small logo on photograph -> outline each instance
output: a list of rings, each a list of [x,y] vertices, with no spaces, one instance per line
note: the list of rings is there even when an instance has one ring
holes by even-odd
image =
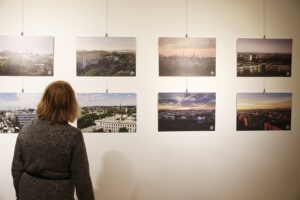
[[[285,128],[286,130],[290,130],[290,126],[288,125],[286,125]]]

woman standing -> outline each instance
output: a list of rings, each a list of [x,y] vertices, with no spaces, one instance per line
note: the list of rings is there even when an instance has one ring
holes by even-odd
[[[16,195],[18,200],[74,200],[74,191],[76,188],[76,194],[79,200],[94,200],[94,194],[90,176],[88,160],[83,136],[80,130],[68,124],[69,121],[74,121],[78,116],[78,105],[74,91],[68,83],[63,81],[55,81],[47,87],[37,108],[37,119],[32,120],[22,128],[17,138],[12,166],[12,173]]]

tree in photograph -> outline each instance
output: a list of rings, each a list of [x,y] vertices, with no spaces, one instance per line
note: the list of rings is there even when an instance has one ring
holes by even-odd
[[[127,128],[125,127],[121,127],[119,130],[119,132],[129,132]]]
[[[97,115],[93,114],[87,114],[89,115],[85,115],[78,119],[77,125],[79,129],[82,129],[96,124],[94,122],[95,120],[96,118],[97,120]]]

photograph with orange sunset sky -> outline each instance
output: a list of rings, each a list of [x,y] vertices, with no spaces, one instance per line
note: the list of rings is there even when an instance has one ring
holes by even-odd
[[[158,130],[161,131],[215,131],[215,111],[216,93],[158,93]]]
[[[159,40],[159,76],[215,76],[216,74],[215,68],[216,62],[216,42],[215,38],[187,38],[165,37],[161,37]]]
[[[292,97],[292,93],[237,93],[237,130],[243,130],[248,131],[253,130],[291,130],[291,117]]]

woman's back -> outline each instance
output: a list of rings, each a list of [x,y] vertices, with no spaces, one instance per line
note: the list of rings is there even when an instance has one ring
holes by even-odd
[[[49,85],[46,89],[37,109],[38,118],[31,121],[22,128],[17,138],[12,166],[12,173],[17,199],[28,200],[74,200],[74,191],[76,188],[76,193],[79,200],[94,200],[93,188],[90,176],[88,160],[83,136],[80,130],[68,124],[68,121],[74,121],[77,116],[78,106],[74,92],[71,86],[67,83],[63,81],[56,81]]]
[[[24,164],[26,171],[33,174],[37,174],[44,173],[47,171],[51,172],[64,173],[70,173],[70,164],[72,159],[72,155],[71,153],[76,143],[76,137],[82,133],[79,130],[67,124],[55,124],[51,125],[50,122],[43,120],[35,119],[25,126],[22,130],[19,137],[21,144],[23,156]]]
[[[90,178],[88,161],[82,134],[79,129],[73,127],[67,124],[52,124],[45,120],[34,119],[24,127],[18,135],[13,163],[12,171],[14,178],[15,185],[18,189],[19,198],[26,200],[63,200],[73,200],[75,185],[77,195],[80,200],[90,200],[94,199],[92,185]]]

